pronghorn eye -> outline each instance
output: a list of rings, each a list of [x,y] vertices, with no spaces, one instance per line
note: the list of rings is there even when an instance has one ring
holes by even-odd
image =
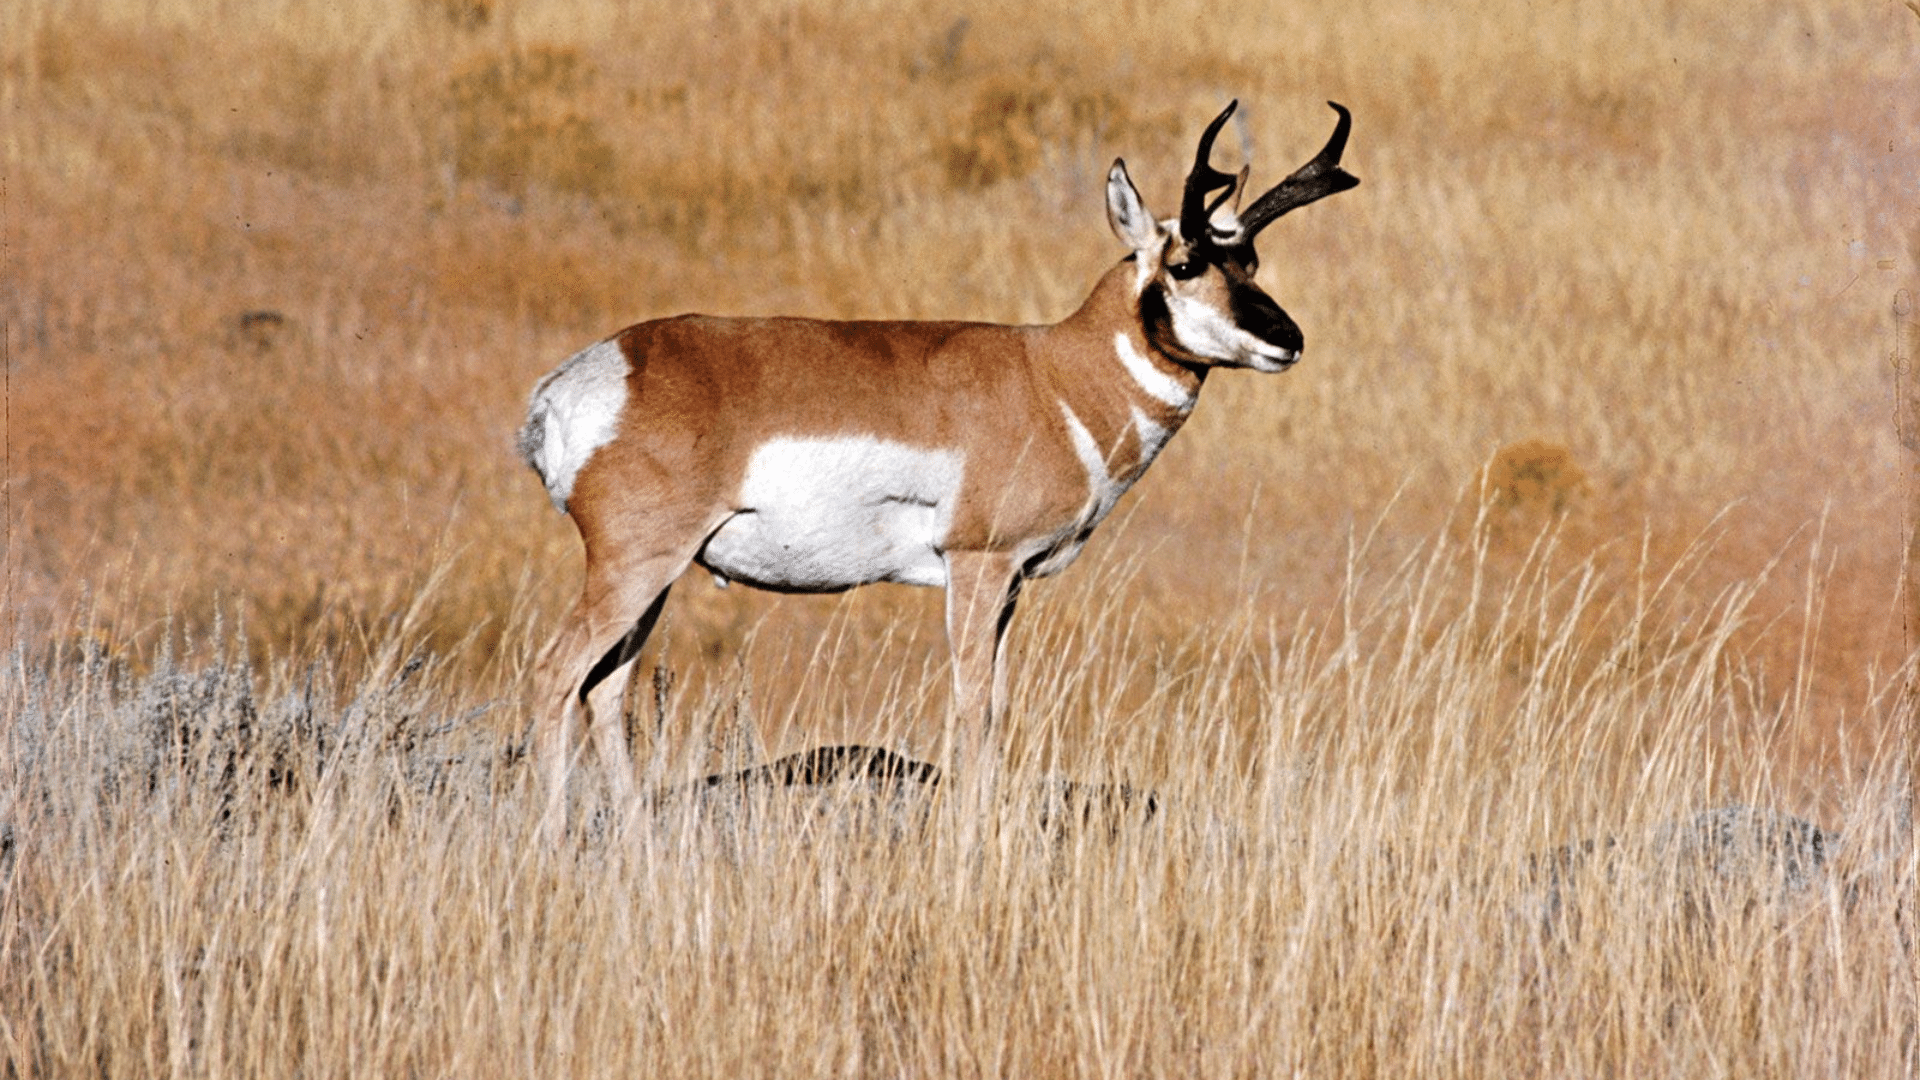
[[[1205,271],[1207,265],[1201,260],[1190,260],[1181,263],[1169,264],[1166,268],[1169,274],[1177,280],[1190,280]]]

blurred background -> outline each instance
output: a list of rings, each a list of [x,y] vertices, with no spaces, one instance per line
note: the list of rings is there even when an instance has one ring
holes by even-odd
[[[14,0],[0,11],[0,275],[5,337],[5,636],[28,650],[89,648],[138,661],[172,638],[236,633],[263,664],[323,652],[350,669],[401,621],[482,694],[507,695],[578,587],[578,540],[510,449],[531,383],[569,353],[634,321],[681,312],[1050,321],[1068,314],[1121,250],[1105,225],[1100,180],[1122,155],[1157,213],[1171,213],[1198,131],[1230,97],[1240,97],[1250,146],[1222,137],[1219,162],[1249,153],[1262,190],[1320,148],[1340,100],[1356,117],[1346,163],[1363,186],[1291,217],[1264,236],[1261,281],[1305,329],[1305,362],[1283,378],[1230,372],[1211,380],[1194,420],[1068,573],[1031,591],[1014,657],[1035,678],[1075,647],[1080,622],[1121,620],[1169,668],[1199,664],[1228,624],[1289,640],[1342,595],[1356,549],[1389,568],[1438,544],[1483,545],[1490,574],[1547,559],[1571,580],[1595,567],[1600,619],[1675,568],[1673,634],[1731,602],[1746,604],[1726,660],[1756,717],[1792,716],[1767,751],[1795,764],[1839,762],[1908,650],[1899,582],[1906,494],[1895,425],[1895,290],[1914,287],[1920,247],[1920,15],[1895,0],[1750,6],[1675,0],[1632,6],[1383,2],[1333,13],[1302,4],[750,0]],[[893,658],[865,680],[942,665],[938,592],[882,586],[835,598],[775,597],[687,580],[661,633],[666,664],[686,683],[750,679],[770,698],[835,649]],[[859,738],[867,685],[854,685],[814,723],[817,738]]]

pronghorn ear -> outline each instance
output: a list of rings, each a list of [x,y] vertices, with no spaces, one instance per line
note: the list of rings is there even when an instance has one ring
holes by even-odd
[[[1106,186],[1109,223],[1117,237],[1135,251],[1143,250],[1152,244],[1159,235],[1159,227],[1144,206],[1142,199],[1127,172],[1123,161],[1117,158],[1109,172]]]

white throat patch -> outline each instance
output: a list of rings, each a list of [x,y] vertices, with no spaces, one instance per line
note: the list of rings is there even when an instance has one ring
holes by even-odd
[[[1075,453],[1088,477],[1088,501],[1083,512],[1086,526],[1098,525],[1113,508],[1119,499],[1131,485],[1131,481],[1114,477],[1110,471],[1107,454],[1071,407],[1064,400],[1059,403]]]
[[[1171,430],[1155,422],[1135,405],[1131,410],[1136,433],[1141,445],[1141,460],[1138,470],[1143,471],[1151,464],[1171,436]]]
[[[1195,395],[1189,387],[1176,378],[1157,367],[1136,347],[1124,331],[1115,334],[1115,351],[1131,378],[1149,395],[1183,413],[1191,410],[1195,401]]]

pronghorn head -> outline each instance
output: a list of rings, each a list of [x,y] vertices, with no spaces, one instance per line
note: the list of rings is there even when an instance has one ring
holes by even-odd
[[[1187,178],[1178,218],[1154,221],[1120,159],[1111,168],[1107,184],[1108,218],[1117,236],[1132,249],[1141,316],[1149,340],[1168,355],[1189,363],[1246,367],[1268,372],[1283,371],[1299,359],[1304,339],[1296,323],[1254,280],[1259,261],[1253,245],[1257,234],[1276,218],[1298,207],[1358,185],[1359,180],[1338,167],[1351,125],[1349,110],[1329,101],[1339,117],[1333,136],[1316,156],[1240,212],[1237,205],[1249,174],[1244,168],[1237,177],[1216,170],[1209,164],[1213,141],[1238,104],[1234,100],[1209,125],[1200,139],[1193,168]]]

